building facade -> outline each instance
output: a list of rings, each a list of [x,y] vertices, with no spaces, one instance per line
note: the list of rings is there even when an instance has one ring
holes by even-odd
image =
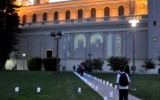
[[[23,6],[19,9],[18,13],[20,17],[20,21],[22,25],[22,33],[19,37],[19,43],[17,46],[18,49],[17,53],[18,59],[23,59],[22,54],[25,53],[27,57],[39,57],[43,58],[50,57],[55,57],[57,48],[55,39],[49,35],[52,32],[60,31],[64,34],[59,41],[59,56],[61,60],[60,65],[66,67],[66,70],[72,70],[72,66],[80,64],[83,61],[90,57],[89,55],[92,55],[91,58],[102,58],[106,63],[106,58],[113,56],[119,56],[128,57],[130,60],[130,66],[132,66],[133,54],[133,33],[135,38],[135,59],[137,68],[136,72],[141,72],[141,66],[144,60],[153,57],[152,51],[150,46],[152,43],[149,38],[150,38],[148,30],[148,0],[86,0],[68,0],[60,2],[53,2],[50,0],[36,0],[32,1],[26,0],[18,0],[18,4]],[[136,19],[140,21],[135,28],[132,28],[130,23],[128,21],[132,19]],[[110,68],[106,66],[107,64],[105,63],[103,67],[103,71],[109,71]]]

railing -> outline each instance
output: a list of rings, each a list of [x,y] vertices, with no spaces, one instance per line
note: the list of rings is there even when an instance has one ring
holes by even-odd
[[[23,24],[23,27],[28,26],[37,26],[46,25],[50,25],[65,24],[71,24],[86,23],[91,23],[95,22],[93,23],[98,22],[106,22],[121,21],[127,21],[133,19],[143,20],[147,20],[148,19],[148,15],[137,15],[133,16],[124,16],[112,17],[108,17],[94,18],[79,19],[62,20],[48,21],[39,22],[31,23],[27,23]]]

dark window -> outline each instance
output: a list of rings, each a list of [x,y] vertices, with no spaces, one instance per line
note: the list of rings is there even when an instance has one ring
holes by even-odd
[[[58,12],[55,12],[54,15],[54,19],[55,21],[58,20]]]
[[[110,11],[109,7],[106,7],[104,10],[104,16],[110,16]]]
[[[78,11],[78,19],[82,19],[83,17],[83,11],[84,10],[80,9]]]
[[[93,8],[91,10],[91,18],[96,18],[96,10],[97,9]]]
[[[68,9],[66,12],[66,20],[69,20],[70,18],[70,11]]]
[[[23,18],[23,24],[27,23],[26,22],[26,15],[24,15]]]
[[[156,26],[156,21],[153,21],[153,25]]]
[[[44,13],[43,16],[43,21],[47,21],[47,13]]]
[[[121,6],[119,8],[119,16],[123,16],[124,14],[124,8],[125,7]]]
[[[33,14],[32,22],[36,22],[36,14]]]
[[[52,57],[52,51],[48,50],[47,53],[47,58]]]

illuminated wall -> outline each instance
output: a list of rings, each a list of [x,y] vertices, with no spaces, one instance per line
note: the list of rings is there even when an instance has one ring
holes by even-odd
[[[18,13],[20,17],[21,23],[23,22],[23,16],[26,15],[26,23],[32,23],[33,18],[32,18],[34,13],[35,14],[37,15],[37,22],[42,22],[43,20],[43,14],[46,13],[47,13],[47,21],[53,21],[54,19],[54,13],[57,12],[58,12],[58,20],[66,20],[66,11],[70,11],[70,19],[78,19],[78,10],[82,8],[83,14],[82,18],[91,18],[91,9],[94,8],[96,9],[96,18],[105,17],[104,10],[107,6],[109,9],[109,17],[112,17],[119,16],[119,7],[124,7],[124,16],[129,16],[130,12],[130,10],[132,11],[133,14],[138,15],[144,14],[148,14],[148,4],[147,0],[142,0],[140,1],[136,0],[135,3],[132,0],[131,7],[132,5],[131,9],[130,8],[128,3],[125,2],[127,1],[115,2],[111,1],[99,2],[95,1],[94,5],[92,4],[94,1],[94,0],[92,2],[90,1],[80,1],[82,0],[63,2],[55,3],[51,3],[53,1],[43,0],[18,0],[18,2],[25,6],[26,5],[27,7],[23,7],[23,6],[20,8]],[[28,6],[27,5],[32,5],[35,4],[35,6]],[[55,2],[57,1],[54,0],[54,1]],[[85,4],[88,3],[88,5]],[[51,2],[49,3],[47,2]],[[82,6],[79,6],[80,5]]]

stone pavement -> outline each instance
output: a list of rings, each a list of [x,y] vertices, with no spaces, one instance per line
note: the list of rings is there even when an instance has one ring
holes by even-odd
[[[114,87],[112,83],[109,83],[109,81],[103,80],[98,78],[85,73],[84,73],[83,77],[81,76],[76,72],[73,72],[81,79],[94,90],[101,96],[105,99],[103,100],[119,100],[119,95],[116,84]],[[134,96],[129,94],[129,100],[142,100]]]

